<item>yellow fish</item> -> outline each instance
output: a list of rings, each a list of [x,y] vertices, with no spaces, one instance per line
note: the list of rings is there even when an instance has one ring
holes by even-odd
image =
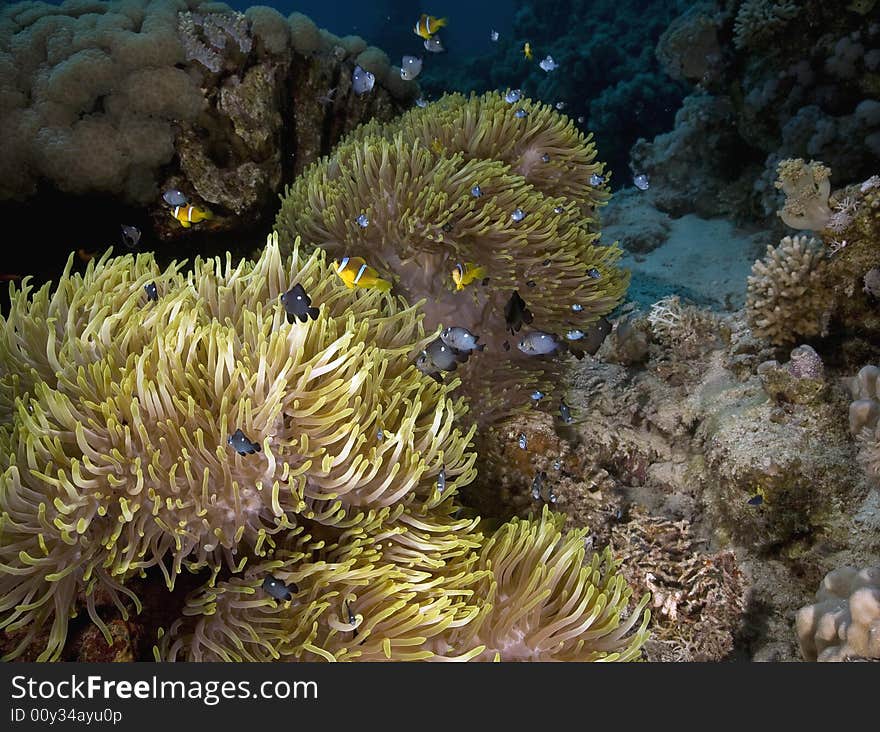
[[[176,206],[172,209],[171,214],[183,227],[188,228],[194,223],[198,223],[204,220],[208,220],[213,218],[213,214],[207,209],[202,209],[192,206]]]
[[[363,258],[345,256],[341,262],[335,259],[332,265],[334,270],[348,289],[361,288],[373,288],[383,292],[391,291],[392,282],[380,278],[376,269],[366,264]]]
[[[530,44],[529,42],[525,42],[523,49],[524,55],[527,60],[532,60],[533,56]]]
[[[487,273],[485,267],[472,263],[457,263],[452,271],[452,278],[456,286],[456,291],[460,291],[467,285],[476,280],[484,278]]]
[[[426,14],[422,14],[413,29],[415,34],[425,39],[429,39],[441,28],[446,26],[447,22],[446,18],[442,18],[438,19],[432,16]]]

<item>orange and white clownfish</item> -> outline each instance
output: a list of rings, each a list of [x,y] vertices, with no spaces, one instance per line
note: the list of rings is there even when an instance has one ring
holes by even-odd
[[[447,22],[446,18],[442,18],[438,19],[433,16],[422,14],[414,27],[414,33],[424,39],[429,39],[441,28],[446,26]]]
[[[183,227],[188,228],[194,223],[198,223],[204,220],[208,220],[213,218],[213,214],[207,209],[201,209],[194,206],[175,206],[171,211],[172,217],[179,221]]]

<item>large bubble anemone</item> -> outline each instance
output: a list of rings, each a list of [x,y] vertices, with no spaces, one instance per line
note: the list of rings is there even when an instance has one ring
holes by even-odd
[[[10,316],[0,321],[0,629],[15,633],[14,658],[49,628],[41,661],[60,657],[70,616],[82,607],[109,638],[95,603],[114,604],[123,615],[140,604],[127,582],[157,567],[171,591],[182,571],[203,573],[206,588],[286,546],[300,533],[312,536],[311,553],[348,535],[381,537],[386,558],[416,568],[437,563],[476,541],[455,534],[465,523],[449,519],[451,496],[474,477],[474,454],[467,449],[471,435],[455,425],[467,407],[449,396],[451,385],[438,385],[412,366],[407,353],[425,337],[417,311],[392,297],[373,292],[351,293],[334,277],[321,252],[304,258],[296,247],[285,262],[272,241],[256,263],[198,259],[187,276],[174,264],[162,272],[151,255],[100,258],[81,275],[72,273],[72,257],[55,290],[12,289]],[[288,323],[278,295],[301,282],[321,312],[315,321]],[[226,440],[238,428],[263,447],[256,455],[238,455]],[[159,300],[149,301],[143,286],[156,282]],[[435,484],[443,469],[447,488],[441,495]]]
[[[586,330],[619,304],[628,286],[629,274],[617,266],[621,249],[600,244],[595,210],[609,199],[606,185],[590,185],[591,176],[603,173],[592,140],[550,106],[523,100],[512,106],[497,92],[479,96],[448,95],[423,109],[415,109],[388,125],[368,124],[357,129],[328,157],[309,167],[286,192],[275,224],[283,247],[289,247],[298,235],[306,245],[322,247],[335,257],[360,256],[394,281],[395,291],[413,302],[425,299],[426,327],[462,326],[479,335],[486,348],[458,369],[468,394],[479,400],[475,413],[483,423],[528,404],[528,394],[538,384],[550,392],[559,358],[523,354],[516,345],[528,327],[515,334],[508,331],[504,310],[514,291],[520,294],[534,318],[529,328],[563,335],[573,330]],[[488,279],[457,291],[450,273],[458,262],[484,266]],[[364,228],[356,223],[362,213],[371,222]]]

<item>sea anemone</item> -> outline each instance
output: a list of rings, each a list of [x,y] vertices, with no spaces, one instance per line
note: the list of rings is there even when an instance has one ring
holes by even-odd
[[[425,337],[417,310],[378,292],[351,293],[335,279],[321,252],[303,258],[296,246],[285,262],[272,241],[256,263],[198,259],[185,277],[176,263],[161,272],[151,255],[108,257],[90,263],[84,275],[72,273],[72,256],[54,292],[46,285],[34,294],[26,281],[11,293],[11,313],[0,324],[0,629],[24,631],[10,658],[20,654],[45,626],[52,624],[41,660],[58,658],[65,642],[68,618],[84,603],[93,622],[108,635],[96,608],[96,597],[108,598],[126,615],[125,597],[139,605],[125,581],[157,566],[171,590],[181,571],[206,572],[206,586],[289,543],[292,532],[318,533],[326,544],[350,531],[386,538],[385,555],[414,567],[441,561],[459,545],[446,539],[457,525],[446,517],[425,515],[473,479],[475,454],[467,449],[472,436],[455,425],[467,407],[448,395],[454,384],[439,385],[413,367],[406,354]],[[289,323],[278,298],[296,281],[302,284],[320,310],[316,320]],[[236,454],[226,439],[239,428],[262,448],[257,454]],[[435,485],[441,469],[446,473],[446,490],[441,494]],[[143,288],[154,282],[160,296],[153,302]]]
[[[509,410],[529,403],[524,390],[531,389],[544,370],[543,389],[548,390],[555,359],[523,354],[515,347],[525,331],[507,333],[504,309],[513,292],[518,292],[533,315],[533,329],[562,334],[574,329],[586,330],[620,303],[628,285],[629,273],[616,267],[622,251],[616,246],[600,246],[594,213],[610,196],[604,183],[590,184],[603,171],[590,137],[584,137],[569,120],[549,106],[523,99],[512,106],[498,92],[478,96],[448,95],[423,109],[414,109],[389,125],[369,124],[358,128],[327,157],[310,166],[287,190],[275,224],[283,247],[289,247],[298,235],[306,245],[325,248],[333,257],[360,256],[394,281],[395,291],[413,302],[423,300],[427,329],[462,325],[478,335],[487,348],[458,370],[470,396],[485,396],[489,384],[492,399],[480,398],[478,416],[484,423]],[[459,262],[485,267],[487,279],[457,291],[450,273]],[[365,213],[368,226],[356,223]]]

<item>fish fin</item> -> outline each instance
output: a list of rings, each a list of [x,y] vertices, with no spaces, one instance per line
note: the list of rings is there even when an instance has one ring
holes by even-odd
[[[181,225],[185,228],[189,228],[191,227],[191,223],[188,221],[181,221],[178,219]]]
[[[390,281],[381,279],[377,279],[374,288],[382,292],[388,292],[392,289],[392,284]]]
[[[489,282],[489,277],[484,277],[481,283],[482,285],[483,286],[487,286]]]
[[[261,452],[262,449],[260,444],[258,443],[257,442],[254,446],[256,452]]]
[[[318,319],[319,312],[319,308],[315,307],[310,307],[307,311],[307,316],[314,320]]]
[[[585,357],[585,353],[583,350],[569,346],[568,349],[569,351],[576,359],[581,360]]]
[[[478,344],[477,346],[476,344],[475,350],[481,351],[482,352],[485,348],[485,344]]]
[[[480,279],[485,277],[487,273],[485,266],[479,266],[473,271],[474,279]]]

